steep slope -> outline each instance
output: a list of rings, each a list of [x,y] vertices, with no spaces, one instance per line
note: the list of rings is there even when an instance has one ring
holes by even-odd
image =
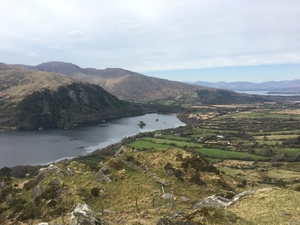
[[[31,69],[62,73],[77,79],[83,80],[87,82],[99,85],[109,92],[121,99],[136,102],[158,102],[164,105],[179,105],[185,107],[215,104],[241,103],[254,102],[273,101],[272,99],[265,97],[259,97],[236,93],[232,91],[205,87],[151,77],[140,74],[130,71],[118,68],[108,68],[103,70],[93,69],[91,68],[83,69],[71,63],[57,62],[50,62],[46,63],[43,63],[35,67],[31,67]]]
[[[46,88],[53,90],[62,85],[70,84],[76,81],[76,80],[62,74],[42,72],[43,71],[35,71],[27,69],[20,68],[16,66],[11,66],[6,64],[0,63],[0,96],[2,100],[8,100],[13,102],[17,102],[24,98],[24,96],[32,93],[37,90],[41,89]]]
[[[52,224],[56,221],[60,224],[62,211],[67,221],[74,206],[84,201],[97,213],[105,212],[101,218],[109,224],[155,224],[161,216],[180,211],[189,211],[193,205],[203,198],[213,193],[226,194],[233,190],[239,181],[221,173],[205,158],[201,156],[196,156],[183,150],[175,149],[140,151],[133,152],[131,148],[121,147],[114,157],[98,164],[94,171],[86,165],[75,162],[66,161],[41,169],[36,177],[30,180],[26,179],[10,179],[5,184],[5,188],[1,189],[0,202],[0,219],[4,224],[17,221],[29,224],[32,220],[34,225],[38,221],[45,220]],[[14,199],[12,205],[6,205],[5,200],[10,193]],[[175,198],[172,204],[173,194]]]
[[[99,85],[109,92],[115,95],[119,98],[138,102],[149,101],[160,99],[165,99],[169,97],[174,98],[181,95],[186,94],[199,89],[203,89],[203,87],[162,79],[147,76],[130,71],[118,68],[97,69],[89,68],[83,69],[71,63],[55,62],[46,62],[48,63],[43,63],[35,67],[30,67],[31,69],[65,74],[91,83]],[[29,67],[27,66],[17,65],[23,67]]]
[[[90,84],[78,83],[74,83],[69,85],[59,87],[55,92],[48,89],[35,92],[32,94],[25,97],[16,107],[17,110],[18,126],[20,128],[32,129],[42,127],[60,127],[69,128],[77,125],[78,124],[96,122],[101,120],[142,114],[143,112],[141,108],[128,102],[125,102],[112,95],[99,86]]]
[[[142,114],[141,108],[135,105],[120,100],[116,97],[112,95],[99,86],[86,83],[62,74],[51,72],[36,71],[4,64],[0,64],[0,129],[8,129],[14,126],[21,128],[31,129],[42,127],[63,127],[68,128],[79,123],[88,123],[110,118],[122,117],[133,115]]]
[[[5,168],[1,169],[0,194],[0,224],[37,224],[43,221],[52,224],[63,224],[68,221],[75,206],[84,202],[108,224],[168,224],[172,225],[183,224],[297,224],[299,220],[299,192],[288,189],[276,188],[263,188],[246,186],[239,188],[241,181],[234,177],[220,172],[204,157],[199,155],[194,155],[181,149],[155,149],[139,151],[134,151],[127,147],[121,147],[113,157],[101,162],[93,170],[86,165],[75,161],[67,160],[39,169],[35,177],[27,178],[13,178],[3,174]],[[229,201],[234,203],[224,207]]]
[[[67,76],[62,74],[42,72],[43,71],[35,71],[23,68],[21,68],[0,63],[0,130],[5,129],[8,127],[15,126],[17,122],[16,119],[16,113],[15,108],[18,102],[25,98],[27,95],[31,94],[35,91],[45,88],[52,90],[56,90],[59,86],[64,85],[70,84],[76,81],[76,80]]]

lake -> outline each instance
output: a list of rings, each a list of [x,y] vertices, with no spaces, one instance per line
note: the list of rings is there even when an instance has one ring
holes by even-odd
[[[177,118],[175,114],[145,114],[147,115],[117,119],[116,119],[103,124],[92,126],[78,127],[74,129],[67,130],[57,129],[53,129],[37,131],[10,131],[0,133],[0,168],[5,166],[10,167],[18,165],[44,165],[65,158],[70,158],[89,153],[97,149],[102,148],[114,143],[118,142],[124,138],[135,135],[141,132],[148,132],[156,130],[176,127],[186,125]],[[138,125],[141,120],[147,125],[142,128]]]
[[[300,96],[300,94],[285,93],[284,95],[283,93],[277,94],[271,94],[267,93],[271,91],[269,91],[234,91],[238,93],[243,93],[253,95],[263,95],[278,96]]]

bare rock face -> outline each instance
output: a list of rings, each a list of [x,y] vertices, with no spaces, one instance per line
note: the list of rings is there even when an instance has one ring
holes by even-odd
[[[47,166],[49,167],[44,168],[40,168],[40,169],[36,178],[35,179],[37,183],[41,182],[42,180],[46,178],[49,173],[54,173],[58,171],[59,169],[58,167],[51,164],[52,165]]]
[[[68,176],[73,176],[74,175],[73,171],[69,168],[67,168],[66,173]]]
[[[220,196],[210,196],[206,198],[205,198],[200,202],[195,205],[194,206],[194,210],[199,209],[204,207],[223,208],[224,208],[236,202],[241,198],[246,195],[248,195],[256,193],[256,191],[254,190],[247,190],[249,191],[245,191],[233,197],[232,199],[228,199]]]
[[[169,193],[164,193],[162,196],[162,198],[167,199],[172,199],[173,197],[173,195]]]
[[[100,182],[104,182],[108,183],[112,182],[111,178],[107,176],[103,173],[102,169],[101,169],[96,173],[94,175],[98,180]]]
[[[121,155],[126,151],[126,147],[122,146],[121,147],[115,154],[115,156],[117,156]]]
[[[42,189],[41,191],[40,185],[36,185],[36,186],[32,188],[31,193],[32,191],[32,197],[35,198],[36,198],[42,194]]]
[[[2,180],[0,183],[0,188],[3,189],[7,186],[5,184]]]
[[[106,223],[100,220],[100,219],[91,209],[86,203],[81,203],[83,204],[78,204],[77,206],[72,213],[69,221],[69,225],[106,225]]]
[[[65,177],[63,173],[61,171],[59,174],[58,172],[58,176],[61,180],[62,179]]]
[[[14,199],[12,195],[13,194],[9,194],[6,198],[6,204],[9,205],[13,203]]]

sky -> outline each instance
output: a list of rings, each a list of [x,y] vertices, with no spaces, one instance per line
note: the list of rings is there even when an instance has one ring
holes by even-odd
[[[244,81],[257,82],[300,79],[300,0],[159,0],[25,0],[1,0],[0,15],[0,62],[11,64],[18,64],[37,65],[44,62],[55,61],[69,62],[84,68],[122,68],[151,76],[180,81],[206,81],[211,82],[224,81],[228,82],[237,81]]]

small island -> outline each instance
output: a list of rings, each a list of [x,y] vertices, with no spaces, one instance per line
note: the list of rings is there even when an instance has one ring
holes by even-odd
[[[139,124],[140,128],[142,128],[147,125],[142,121],[140,121]]]

